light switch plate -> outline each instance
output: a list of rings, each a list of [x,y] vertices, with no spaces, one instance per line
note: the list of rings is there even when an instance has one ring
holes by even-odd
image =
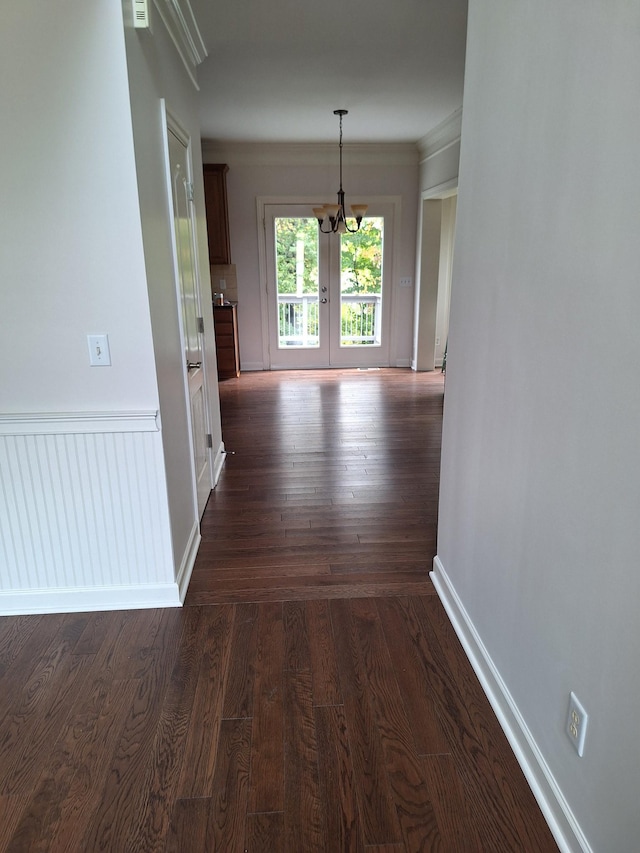
[[[89,351],[90,361],[90,366],[110,366],[111,362],[108,337],[105,333],[100,335],[87,335]]]

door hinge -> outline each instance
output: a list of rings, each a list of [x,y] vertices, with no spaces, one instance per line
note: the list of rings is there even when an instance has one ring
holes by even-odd
[[[185,184],[187,197],[188,201],[193,202],[194,200],[194,186],[192,182],[186,182]]]
[[[212,435],[207,433],[206,437],[206,441],[208,449],[213,447]]]
[[[198,333],[203,334],[204,334],[204,322],[203,317],[198,317],[196,318],[197,322],[197,327]]]

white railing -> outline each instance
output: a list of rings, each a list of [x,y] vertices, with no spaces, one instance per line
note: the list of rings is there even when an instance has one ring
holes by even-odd
[[[310,295],[298,296],[291,294],[278,294],[278,331],[280,347],[319,347],[319,303],[317,295]]]
[[[342,294],[341,327],[341,345],[379,345],[381,340],[381,294]]]
[[[319,347],[319,301],[317,295],[308,295],[278,294],[278,326],[280,347]],[[343,294],[341,298],[341,346],[380,345],[381,335],[381,294]]]

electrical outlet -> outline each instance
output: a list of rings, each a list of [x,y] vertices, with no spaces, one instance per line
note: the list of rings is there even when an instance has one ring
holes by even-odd
[[[436,347],[440,346],[441,341],[440,337],[436,337],[435,340],[435,345]]]
[[[221,278],[219,281],[220,290],[222,291],[226,290],[227,285],[226,284],[226,280]]]
[[[573,692],[571,692],[566,725],[566,732],[569,739],[573,744],[579,756],[583,756],[588,719],[588,715],[583,706]]]

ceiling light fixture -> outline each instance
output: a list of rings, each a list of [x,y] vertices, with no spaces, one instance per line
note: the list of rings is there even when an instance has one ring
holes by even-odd
[[[326,204],[321,207],[314,207],[313,212],[317,219],[322,233],[354,233],[358,231],[368,206],[363,204],[356,204],[351,206],[351,213],[356,222],[356,228],[350,228],[347,224],[345,206],[345,195],[342,185],[342,124],[343,116],[349,113],[344,109],[336,109],[333,114],[339,116],[340,128],[339,142],[340,168],[340,186],[338,192],[338,204]],[[328,226],[323,229],[323,223]]]

